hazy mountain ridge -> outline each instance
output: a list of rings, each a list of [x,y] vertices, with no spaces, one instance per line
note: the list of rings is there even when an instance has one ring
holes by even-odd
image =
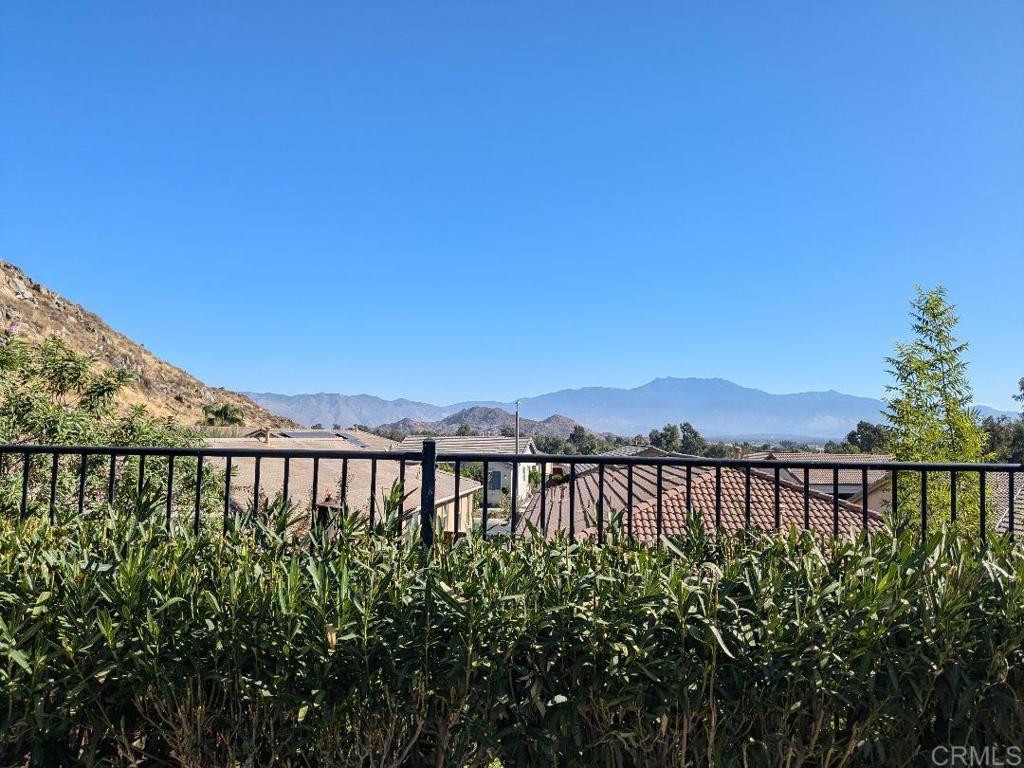
[[[823,439],[844,437],[860,420],[881,422],[884,403],[878,399],[845,394],[833,390],[785,394],[773,394],[718,378],[663,378],[654,380],[636,388],[590,387],[563,390],[520,399],[521,416],[538,422],[558,413],[593,430],[627,436],[643,434],[666,423],[692,422],[706,437],[721,439],[754,438]],[[471,401],[442,406],[405,400],[385,400],[371,396],[317,395],[280,396],[249,393],[252,398],[266,407],[301,422],[348,425],[358,423],[374,426],[397,423],[405,419],[418,422],[439,422],[457,412],[473,407],[496,408],[512,413],[516,404],[497,401]],[[319,398],[327,410],[306,409],[307,398]],[[1006,413],[982,406],[981,415],[1002,415]],[[351,407],[350,401],[357,401],[360,408]],[[337,404],[335,411],[327,404]]]
[[[245,392],[246,395],[269,410],[308,426],[317,423],[330,427],[335,424],[346,427],[358,424],[374,427],[387,423],[408,419],[419,421],[433,421],[441,419],[458,410],[404,399],[387,400],[367,394],[355,395],[344,395],[332,393],[319,393],[292,395],[269,393]]]
[[[502,429],[515,429],[515,415],[503,409],[480,406],[473,406],[436,421],[418,421],[410,418],[406,418],[393,423],[380,425],[379,430],[387,432],[399,432],[406,435],[423,434],[455,435],[461,426],[468,426],[472,432],[482,435],[499,435]],[[541,420],[520,418],[520,435],[524,437],[541,436],[567,438],[579,424],[570,418],[556,414]]]

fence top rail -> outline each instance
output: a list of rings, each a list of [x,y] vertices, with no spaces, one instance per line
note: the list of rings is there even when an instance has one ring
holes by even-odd
[[[402,451],[325,450],[247,447],[243,448],[196,447],[47,445],[29,444],[2,444],[0,448],[0,454],[17,454],[123,456],[141,456],[202,458],[236,458],[349,459],[404,461],[417,462],[423,457],[420,452]]]
[[[440,463],[468,462],[558,464],[592,464],[608,466],[659,466],[724,467],[760,469],[823,469],[889,471],[895,470],[949,472],[1024,472],[1024,464],[1002,463],[965,463],[819,460],[779,460],[685,456],[642,456],[452,452],[438,452],[435,459]],[[351,459],[420,462],[423,457],[422,451],[384,451],[263,448],[256,446],[241,448],[201,447],[48,445],[32,444],[1,444],[0,454],[95,455],[229,458]]]
[[[794,469],[840,469],[893,470],[987,472],[1024,472],[1024,464],[1002,463],[947,463],[925,462],[805,460],[775,460],[740,458],[716,458],[693,456],[624,456],[612,455],[520,454],[437,452],[438,462],[494,462],[578,464],[591,464],[613,466],[644,465],[711,467],[715,466],[760,469],[776,467]]]

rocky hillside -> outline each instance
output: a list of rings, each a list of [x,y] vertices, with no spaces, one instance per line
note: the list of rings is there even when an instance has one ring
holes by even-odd
[[[196,424],[201,421],[203,404],[231,403],[241,409],[245,424],[252,426],[295,426],[290,419],[275,415],[245,396],[233,391],[208,386],[186,372],[158,358],[139,344],[108,326],[101,318],[33,280],[16,266],[0,260],[0,331],[34,342],[54,334],[60,336],[76,352],[95,354],[106,366],[127,368],[135,374],[135,381],[121,398],[121,405],[143,404],[155,415],[172,417],[183,423]]]
[[[467,426],[474,434],[487,435],[498,435],[503,428],[514,429],[516,416],[502,409],[476,406],[458,412],[438,421],[418,421],[407,418],[390,424],[381,425],[377,431],[383,433],[455,435],[460,427]],[[541,421],[520,418],[520,434],[525,437],[542,436],[565,438],[579,425],[573,420],[561,415],[553,415]]]

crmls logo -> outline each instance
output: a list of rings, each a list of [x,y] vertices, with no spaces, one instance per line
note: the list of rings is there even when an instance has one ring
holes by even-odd
[[[983,747],[951,746],[939,746],[934,748],[931,753],[931,758],[933,765],[954,768],[1010,768],[1014,766],[1024,766],[1024,750],[1019,746],[1000,747],[991,745]]]

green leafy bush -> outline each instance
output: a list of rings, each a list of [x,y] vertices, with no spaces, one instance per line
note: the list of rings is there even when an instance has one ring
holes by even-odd
[[[133,510],[102,509],[84,517],[0,521],[0,764],[349,765],[538,765],[905,765],[919,762],[936,744],[1021,744],[1023,740],[1024,554],[998,541],[984,554],[936,531],[922,548],[916,536],[881,534],[833,545],[796,533],[783,537],[752,533],[714,539],[698,527],[659,548],[619,543],[604,547],[531,538],[515,543],[469,539],[427,551],[406,535],[372,535],[350,518],[330,535],[317,531],[292,537],[281,504],[233,524],[223,538],[214,519],[195,536],[187,523],[165,530],[161,504],[144,492]]]

